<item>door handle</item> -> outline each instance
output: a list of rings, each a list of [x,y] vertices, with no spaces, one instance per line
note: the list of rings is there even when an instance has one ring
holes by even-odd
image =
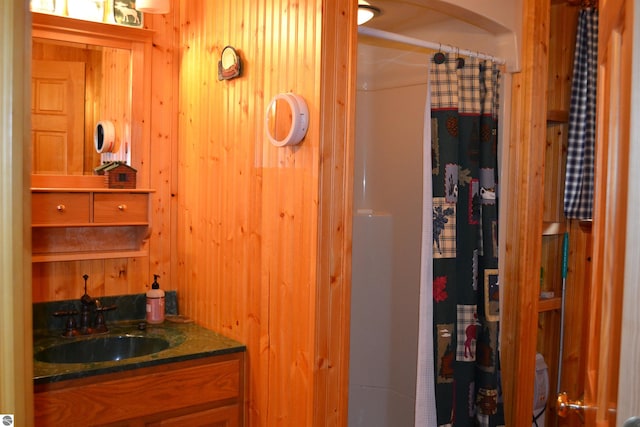
[[[559,417],[567,417],[570,412],[573,411],[577,414],[582,421],[584,420],[584,410],[586,407],[584,404],[583,400],[576,400],[574,401],[570,400],[566,392],[558,393],[556,411]]]

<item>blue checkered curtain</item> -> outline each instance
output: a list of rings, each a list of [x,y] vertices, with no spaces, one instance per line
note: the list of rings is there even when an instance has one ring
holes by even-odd
[[[598,17],[597,10],[589,8],[580,10],[575,51],[570,112],[569,119],[568,148],[566,170],[564,204],[565,217],[575,219],[588,219],[592,218],[593,202],[594,174],[596,105],[598,30]]]
[[[466,57],[464,66],[458,67],[457,58],[448,57],[443,61],[435,61],[430,67],[433,223],[433,320],[436,410],[438,426],[504,426],[503,406],[500,383],[499,349],[498,216],[498,192],[497,133],[499,70],[492,62]]]

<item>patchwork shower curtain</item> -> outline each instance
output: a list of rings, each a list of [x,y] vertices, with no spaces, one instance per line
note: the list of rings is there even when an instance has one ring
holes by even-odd
[[[492,62],[468,57],[463,65],[455,58],[441,58],[430,65],[431,105],[431,140],[433,229],[433,320],[435,387],[437,422],[439,426],[498,426],[504,424],[500,384],[499,345],[498,216],[497,125],[499,70]]]

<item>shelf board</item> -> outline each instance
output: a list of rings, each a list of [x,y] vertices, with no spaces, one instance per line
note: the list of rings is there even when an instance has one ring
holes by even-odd
[[[547,111],[547,122],[554,123],[568,123],[569,117],[569,112],[565,110],[551,110]]]
[[[538,311],[541,312],[556,310],[561,308],[562,301],[562,297],[553,297],[555,298],[544,299],[540,299],[538,305]]]
[[[583,231],[587,233],[591,233],[592,229],[593,220],[591,219],[587,219],[589,220],[580,220],[579,222],[579,226]]]
[[[156,191],[152,189],[140,188],[123,189],[121,188],[91,187],[37,187],[33,186],[30,190],[34,193],[115,193],[113,194],[122,193],[149,194]]]
[[[545,236],[563,235],[567,231],[567,227],[565,222],[548,222],[544,221],[542,229],[542,235]]]
[[[86,252],[62,252],[58,253],[36,254],[32,254],[32,263],[64,261],[72,261],[85,260],[102,259],[125,258],[143,257],[148,255],[148,250],[133,250],[129,251],[110,251],[100,252],[96,251]]]
[[[150,227],[149,222],[106,222],[102,223],[98,222],[93,222],[91,223],[86,222],[82,223],[58,223],[54,224],[40,223],[33,223],[31,227],[40,229],[45,228],[77,228],[112,227]]]

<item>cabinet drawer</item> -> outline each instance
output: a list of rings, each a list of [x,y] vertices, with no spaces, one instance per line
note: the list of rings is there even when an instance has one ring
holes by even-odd
[[[241,425],[240,420],[240,416],[241,410],[238,404],[232,406],[228,406],[216,408],[181,416],[169,418],[162,420],[156,424],[151,424],[155,427],[186,427],[237,427]]]
[[[110,194],[104,193],[94,193],[94,213],[93,221],[96,223],[111,223],[115,224],[122,223],[148,223],[148,194],[122,193]]]
[[[90,222],[90,197],[89,193],[72,193],[57,192],[53,193],[32,193],[32,222],[37,225],[46,224],[65,225],[82,224],[86,224]]]

